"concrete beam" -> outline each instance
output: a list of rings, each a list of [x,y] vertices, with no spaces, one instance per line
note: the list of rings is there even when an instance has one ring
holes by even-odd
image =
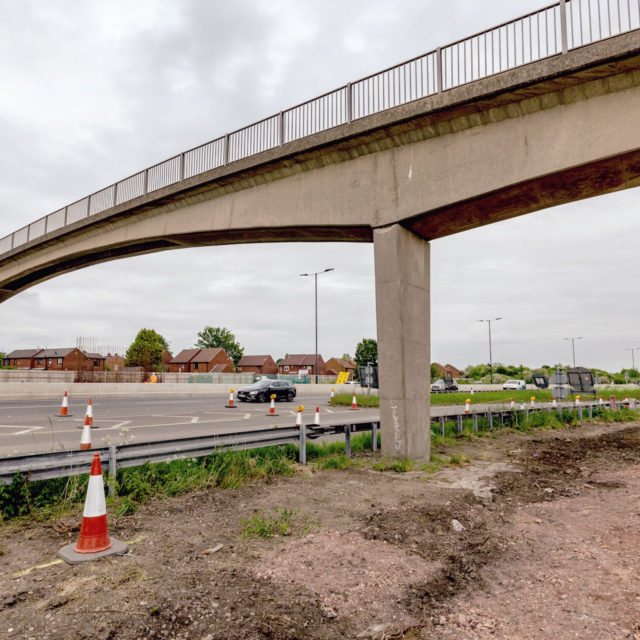
[[[405,457],[415,460],[428,460],[430,453],[429,422],[430,417],[429,388],[430,353],[430,325],[429,244],[400,225],[391,226],[374,230],[374,261],[375,265],[380,407],[382,454],[392,458]]]

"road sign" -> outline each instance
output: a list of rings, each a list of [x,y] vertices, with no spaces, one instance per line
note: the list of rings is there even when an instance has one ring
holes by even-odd
[[[344,372],[340,372],[337,378],[336,384],[344,384],[348,381],[349,377],[349,372],[343,371]]]

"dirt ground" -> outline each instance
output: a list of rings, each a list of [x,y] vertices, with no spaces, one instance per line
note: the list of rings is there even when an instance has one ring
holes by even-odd
[[[448,452],[470,457],[471,463],[446,467],[435,474],[379,472],[366,465],[338,471],[300,470],[292,477],[260,482],[233,491],[213,490],[156,502],[141,508],[133,515],[110,519],[110,535],[130,542],[129,554],[72,567],[56,560],[56,549],[76,539],[80,518],[28,526],[5,523],[0,534],[0,638],[23,639],[274,639],[419,639],[640,639],[640,423],[628,425],[593,424],[565,430],[502,435],[470,442]],[[293,510],[292,535],[270,538],[242,537],[243,521],[257,512],[274,513],[276,508]]]

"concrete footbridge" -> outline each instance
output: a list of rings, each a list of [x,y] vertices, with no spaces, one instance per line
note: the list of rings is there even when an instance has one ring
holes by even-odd
[[[0,301],[53,277],[100,262],[164,250],[219,244],[301,241],[374,242],[383,454],[427,458],[429,413],[429,240],[576,200],[640,185],[640,0],[560,0],[551,5],[352,83],[177,155],[47,215],[0,240]]]

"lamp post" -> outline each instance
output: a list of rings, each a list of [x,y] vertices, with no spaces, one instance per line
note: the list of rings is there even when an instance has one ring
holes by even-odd
[[[482,322],[486,322],[488,325],[489,342],[489,346],[490,364],[489,362],[490,370],[490,383],[492,384],[492,354],[491,331],[491,322],[494,322],[503,319],[502,317],[498,317],[493,319],[482,319],[477,321]]]
[[[635,352],[636,350],[640,350],[640,347],[636,347],[632,348],[625,348],[626,351],[631,351],[632,357],[632,372],[636,371],[635,370]]]
[[[335,269],[333,268],[327,268],[320,272],[308,273],[299,274],[301,277],[305,277],[313,275],[315,283],[315,383],[318,384],[318,305],[317,282],[317,276],[320,274],[332,271]]]
[[[564,340],[571,340],[572,344],[573,364],[574,369],[576,367],[575,352],[575,341],[584,338],[581,336],[579,337],[565,337]]]

